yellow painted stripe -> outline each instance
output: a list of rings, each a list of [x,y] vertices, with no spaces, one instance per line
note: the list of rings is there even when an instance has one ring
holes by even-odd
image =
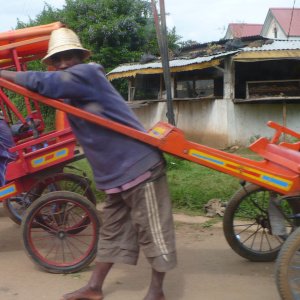
[[[63,148],[58,150],[57,150],[38,157],[31,160],[31,166],[34,168],[36,168],[50,163],[61,159],[69,155],[69,149],[67,148]],[[46,159],[47,156],[51,156],[49,155],[53,155],[53,157],[49,159]]]
[[[0,199],[5,198],[6,198],[10,195],[15,193],[17,190],[17,189],[15,184],[11,184],[11,185],[3,187],[4,188],[0,188]]]
[[[300,50],[271,50],[269,51],[258,51],[240,52],[233,57],[235,62],[236,61],[244,61],[259,60],[274,59],[295,58],[299,57],[300,55]]]
[[[293,182],[272,174],[267,173],[250,167],[245,166],[223,159],[194,149],[190,149],[188,153],[191,156],[198,159],[215,165],[219,167],[236,173],[255,180],[261,182],[266,183],[271,186],[278,188],[285,191],[289,191],[293,184]],[[251,173],[256,173],[260,176],[255,176],[248,173],[246,171],[253,172]],[[234,165],[237,168],[232,168],[228,165]]]

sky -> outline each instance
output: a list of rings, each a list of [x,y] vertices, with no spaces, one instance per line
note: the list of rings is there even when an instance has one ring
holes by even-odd
[[[292,8],[295,1],[295,7],[300,9],[300,0],[182,0],[165,0],[165,10],[167,14],[167,28],[175,27],[177,35],[181,36],[183,41],[192,40],[201,43],[216,41],[224,37],[228,24],[241,22],[246,23],[263,24],[269,8]],[[29,17],[33,19],[42,11],[45,2],[56,8],[62,8],[66,0],[1,0],[0,25],[0,32],[7,31],[15,28],[18,19],[28,23]]]

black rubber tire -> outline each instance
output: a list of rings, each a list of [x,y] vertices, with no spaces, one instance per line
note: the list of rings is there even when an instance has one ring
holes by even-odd
[[[59,190],[66,190],[77,193],[83,195],[93,203],[96,204],[96,199],[88,181],[83,177],[76,174],[68,173],[55,173],[39,181],[26,193],[10,198],[4,200],[3,205],[6,210],[8,217],[17,224],[20,225],[22,221],[22,217],[25,213],[26,209],[38,198],[43,194],[52,191],[49,190],[49,186],[55,187],[52,189]],[[66,188],[66,186],[62,187],[58,183],[64,181],[69,182],[70,186]],[[16,207],[16,202],[18,202]]]
[[[265,262],[274,261],[276,258],[284,241],[282,237],[272,235],[267,208],[270,197],[270,193],[275,193],[277,197],[281,195],[274,192],[271,192],[262,187],[252,184],[247,184],[236,192],[228,204],[225,211],[223,219],[223,227],[225,238],[232,249],[239,255],[251,261],[260,262]],[[287,222],[286,226],[288,234],[292,231],[293,225]],[[287,215],[290,214],[290,207],[285,203],[284,209]]]
[[[275,272],[276,284],[278,291],[280,295],[282,300],[295,300],[300,299],[300,287],[299,283],[300,273],[300,266],[299,261],[300,251],[300,227],[298,227],[287,239],[281,249],[277,258],[275,266]],[[297,280],[296,284],[293,284],[293,277],[295,280],[295,276],[297,276]],[[296,263],[297,268],[293,267]]]
[[[101,224],[99,216],[94,204],[90,202],[87,198],[75,193],[67,191],[55,191],[43,195],[39,198],[27,209],[22,221],[21,229],[24,248],[27,254],[34,263],[48,272],[53,273],[72,273],[77,272],[88,266],[94,259],[96,255],[100,224]],[[77,216],[90,219],[88,223],[83,225],[86,227],[74,233],[74,227],[70,225]],[[48,227],[50,221],[37,225],[42,215],[46,218],[51,219],[54,225]],[[63,253],[59,255],[61,248]],[[61,210],[57,212],[56,208]],[[75,257],[78,251],[78,257]],[[82,245],[83,249],[79,249]],[[76,220],[75,224],[79,223]]]
[[[25,213],[26,208],[29,207],[33,200],[28,198],[27,193],[26,194],[25,192],[10,198],[6,199],[3,200],[3,206],[5,209],[7,216],[14,222],[19,225],[21,224],[21,220],[22,220],[21,216]]]

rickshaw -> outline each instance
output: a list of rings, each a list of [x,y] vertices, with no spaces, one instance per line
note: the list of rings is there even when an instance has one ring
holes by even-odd
[[[44,119],[38,102],[24,95],[25,115],[19,111],[10,98],[9,92],[2,87],[0,91],[0,105],[3,116],[7,123],[11,127],[16,145],[9,150],[16,154],[16,159],[8,164],[6,172],[6,184],[0,188],[0,199],[10,218],[16,223],[21,224],[23,219],[22,230],[24,246],[28,255],[37,265],[50,272],[57,273],[65,273],[76,272],[89,265],[93,260],[96,254],[100,218],[95,206],[96,199],[90,185],[90,181],[85,173],[75,168],[72,163],[85,157],[74,136],[64,113],[60,111],[56,111],[55,129],[46,133]],[[59,22],[51,24],[27,28],[0,33],[0,69],[27,70],[27,63],[41,58],[46,54],[51,31],[64,26]],[[29,206],[33,209],[27,215],[27,210]]]

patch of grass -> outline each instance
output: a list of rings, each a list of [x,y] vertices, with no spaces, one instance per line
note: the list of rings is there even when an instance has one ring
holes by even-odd
[[[202,214],[204,205],[211,199],[216,198],[221,199],[222,202],[226,202],[239,187],[239,180],[233,177],[188,161],[182,160],[168,156],[166,156],[168,164],[168,178],[172,201],[174,208],[187,210],[198,214]]]
[[[182,208],[193,211],[202,211],[204,205],[210,200],[214,198],[221,199],[222,202],[226,202],[232,195],[235,190],[239,187],[238,180],[227,175],[222,174],[212,170],[211,170],[196,166],[198,167],[192,167],[190,171],[180,171],[180,175],[173,172],[168,172],[169,184],[173,203],[176,208]]]

